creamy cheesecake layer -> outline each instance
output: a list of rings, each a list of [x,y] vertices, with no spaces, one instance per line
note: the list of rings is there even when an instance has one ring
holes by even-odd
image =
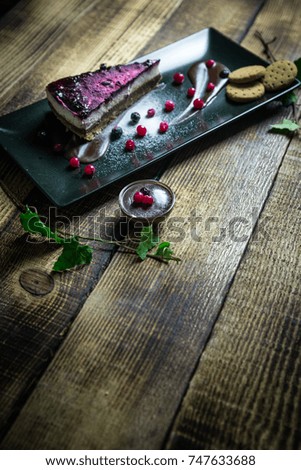
[[[47,99],[56,116],[75,133],[87,139],[91,139],[130,105],[153,88],[161,78],[158,66],[159,60],[154,61],[147,61],[141,64],[137,63],[109,68],[103,68],[98,71],[87,73],[73,77],[67,77],[51,83],[46,88]]]

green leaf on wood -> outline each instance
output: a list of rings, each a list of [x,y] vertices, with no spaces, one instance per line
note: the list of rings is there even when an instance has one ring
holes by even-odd
[[[50,240],[54,240],[58,245],[63,245],[63,249],[59,257],[52,267],[53,271],[62,271],[71,269],[77,266],[91,263],[93,250],[90,246],[80,244],[78,240],[83,239],[87,237],[69,235],[68,238],[62,238],[54,232],[43,222],[38,214],[30,210],[27,205],[25,213],[20,214],[21,225],[26,232],[40,235]],[[173,252],[170,247],[170,242],[164,242],[160,243],[158,235],[155,234],[151,225],[143,227],[140,234],[140,241],[137,248],[128,247],[129,250],[136,253],[141,260],[144,260],[147,256],[151,256],[163,261],[173,260],[177,262],[182,260],[173,256]],[[149,251],[156,247],[156,254],[149,254]],[[107,242],[101,239],[94,240],[105,244]],[[116,245],[120,246],[120,243],[116,242]]]
[[[43,236],[49,239],[53,239],[59,244],[64,243],[64,239],[60,237],[49,228],[49,227],[44,224],[37,213],[30,210],[30,208],[26,205],[26,211],[20,214],[20,218],[21,224],[24,230],[29,233],[34,234],[38,234]]]
[[[171,260],[173,257],[173,251],[170,247],[171,243],[167,241],[159,244],[155,253],[155,256],[159,256],[163,259],[167,261]]]
[[[289,119],[283,119],[282,123],[276,124],[271,126],[271,131],[279,133],[289,134],[296,131],[296,130],[300,128],[300,126],[295,122]]]
[[[140,236],[140,241],[137,247],[136,252],[142,261],[146,258],[148,252],[159,243],[159,239],[157,235],[153,233],[153,228],[150,224],[150,226],[146,226],[142,228]]]
[[[292,91],[291,91],[282,96],[281,101],[284,106],[289,106],[297,102],[298,98],[296,94]]]
[[[42,221],[37,213],[30,210],[27,205],[25,212],[20,214],[21,225],[26,232],[33,234],[40,235],[48,239],[53,240],[57,243],[63,246],[63,250],[57,261],[55,263],[53,267],[53,271],[61,271],[72,268],[78,265],[89,264],[92,258],[92,248],[86,245],[81,245],[76,237],[68,238],[63,238],[59,236],[46,225]]]
[[[78,241],[77,237],[73,237],[64,241],[63,251],[55,263],[53,267],[53,271],[62,271],[73,268],[80,265],[89,264],[92,259],[92,248],[87,245],[81,245]]]

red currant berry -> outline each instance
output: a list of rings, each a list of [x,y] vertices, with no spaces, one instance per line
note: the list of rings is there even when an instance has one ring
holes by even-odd
[[[187,96],[191,98],[194,96],[195,92],[195,88],[191,87],[187,90]]]
[[[58,153],[62,152],[63,148],[63,145],[61,143],[57,143],[53,145],[53,150],[57,153]]]
[[[161,122],[159,126],[159,130],[161,133],[165,133],[168,129],[169,126],[168,123],[163,121],[164,122]]]
[[[155,110],[154,108],[150,108],[149,110],[148,108],[147,115],[148,117],[152,117],[154,116],[156,111]]]
[[[201,99],[198,98],[193,101],[193,105],[195,109],[202,109],[204,106],[204,101]]]
[[[173,78],[175,83],[177,84],[181,84],[183,83],[185,78],[183,73],[180,73],[178,72],[174,74]]]
[[[125,145],[125,149],[128,151],[133,151],[135,148],[135,142],[132,140],[130,139],[126,141]]]
[[[85,166],[84,171],[85,175],[89,176],[93,176],[96,170],[94,166],[91,164],[89,164]]]
[[[215,61],[212,59],[210,59],[206,61],[206,64],[207,68],[210,68],[214,66],[215,65]]]
[[[215,87],[215,84],[211,82],[210,81],[207,85],[207,91],[213,91]]]
[[[79,161],[78,157],[74,156],[69,159],[69,164],[71,168],[79,168],[80,166],[80,159]]]
[[[143,198],[142,203],[146,205],[152,205],[154,201],[153,197],[150,195],[143,195]]]
[[[144,137],[146,135],[147,131],[146,127],[142,125],[138,125],[136,129],[137,133],[140,137]]]
[[[170,111],[174,110],[175,106],[175,103],[173,101],[169,100],[168,99],[165,103],[165,110],[169,112],[172,112]]]
[[[134,194],[133,199],[134,203],[139,204],[143,203],[143,198],[145,197],[143,193],[140,191],[138,191]]]

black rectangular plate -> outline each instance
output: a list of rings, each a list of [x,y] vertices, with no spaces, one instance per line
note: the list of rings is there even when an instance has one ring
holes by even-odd
[[[67,160],[50,149],[38,143],[35,137],[45,118],[50,111],[47,100],[43,100],[0,118],[0,143],[50,200],[55,205],[63,207],[81,199],[87,195],[99,190],[149,164],[164,157],[172,158],[172,152],[234,120],[238,119],[280,97],[300,85],[297,79],[287,90],[266,95],[258,101],[245,104],[232,103],[227,100],[224,88],[212,103],[186,122],[173,126],[163,135],[158,132],[159,121],[168,121],[187,106],[189,101],[186,95],[187,89],[191,85],[187,77],[181,86],[173,86],[173,74],[178,71],[185,73],[194,62],[212,59],[223,64],[231,70],[244,66],[255,64],[268,65],[265,61],[250,52],[212,28],[208,28],[136,60],[141,61],[151,58],[160,58],[160,69],[165,86],[152,91],[127,112],[123,118],[123,134],[121,138],[111,143],[105,155],[94,163],[96,174],[91,178],[83,177],[83,167],[79,170],[70,170]],[[132,111],[140,112],[141,117],[140,124],[144,124],[148,130],[147,136],[138,140],[135,136],[135,127],[129,118]],[[170,113],[164,112],[164,104],[168,98],[176,103],[176,109]],[[136,148],[134,152],[125,151],[125,141],[131,138],[136,140]],[[152,118],[146,118],[147,108],[156,108],[156,115]]]

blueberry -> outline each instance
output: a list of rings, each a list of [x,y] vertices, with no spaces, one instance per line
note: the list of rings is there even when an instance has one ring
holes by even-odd
[[[116,140],[120,138],[123,133],[123,131],[121,127],[117,126],[113,128],[111,132],[111,138],[114,140]]]
[[[223,78],[227,78],[229,75],[230,71],[227,69],[223,69],[220,73],[220,77]]]
[[[140,190],[140,192],[144,195],[151,195],[151,191],[147,188],[146,187],[142,187]]]
[[[135,123],[139,122],[139,121],[141,117],[139,113],[137,112],[133,112],[131,115],[131,120]]]

